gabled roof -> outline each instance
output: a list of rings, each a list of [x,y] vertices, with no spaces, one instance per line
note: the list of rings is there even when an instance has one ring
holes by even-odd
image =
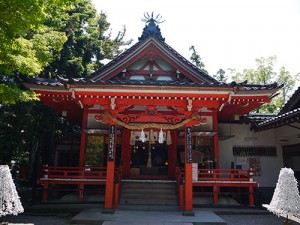
[[[190,75],[190,79],[198,83],[213,84],[221,84],[219,82],[197,67],[187,60],[171,47],[163,41],[159,40],[156,37],[150,36],[146,39],[143,39],[121,54],[97,71],[83,79],[81,79],[83,82],[90,83],[104,82],[110,79],[109,75],[115,70],[117,70],[114,75],[123,70],[125,65],[137,54],[141,52],[146,48],[150,46],[160,52],[164,54],[171,59],[181,67],[175,69],[187,71]]]
[[[150,20],[150,22],[146,25],[140,38],[138,42],[128,49],[104,66],[101,69],[82,79],[73,79],[66,81],[72,84],[78,83],[93,84],[110,82],[109,80],[114,76],[115,76],[122,71],[140,57],[148,53],[146,51],[154,51],[167,61],[173,65],[175,69],[181,72],[183,76],[187,76],[192,82],[177,82],[176,85],[189,85],[194,82],[195,83],[205,85],[223,85],[215,79],[210,76],[204,71],[193,65],[190,61],[186,59],[170,46],[166,43],[164,38],[162,37],[159,26]],[[164,85],[164,83],[157,82],[158,85]],[[119,83],[126,84],[124,80]],[[129,81],[130,85],[134,82]],[[149,83],[154,83],[153,81]],[[115,81],[112,83],[116,83]]]
[[[26,87],[40,94],[42,101],[59,112],[66,111],[71,112],[68,114],[76,114],[76,121],[81,121],[78,115],[82,115],[83,99],[87,105],[98,101],[98,96],[104,96],[103,93],[109,94],[113,93],[122,99],[124,94],[128,97],[138,95],[145,93],[165,95],[173,94],[175,99],[182,99],[184,95],[187,98],[191,97],[195,103],[199,107],[205,106],[214,108],[218,110],[218,119],[222,122],[229,122],[236,118],[245,115],[271,99],[279,88],[276,83],[272,84],[264,85],[247,84],[247,82],[237,83],[236,82],[226,83],[219,82],[204,71],[195,66],[167,44],[161,34],[159,27],[150,19],[137,43],[122,53],[99,70],[84,78],[74,79],[75,78],[67,79],[59,78],[58,80],[48,79],[27,79],[24,83]],[[208,97],[212,94],[218,97]]]
[[[233,82],[231,83],[223,83],[218,81],[199,68],[194,65],[166,43],[164,38],[163,38],[159,27],[152,18],[150,18],[138,42],[105,65],[99,70],[84,78],[73,78],[67,79],[59,78],[58,80],[48,79],[26,79],[28,83],[62,88],[64,83],[68,88],[77,87],[86,87],[84,86],[94,87],[106,85],[116,85],[161,86],[201,87],[234,89],[240,93],[247,93],[259,91],[260,93],[265,92],[275,92],[279,88],[276,83],[267,85],[259,85],[247,84],[246,82],[240,83]],[[157,54],[165,60],[185,78],[176,80],[139,80],[119,79],[118,76],[123,71],[147,53],[147,51],[156,51]]]

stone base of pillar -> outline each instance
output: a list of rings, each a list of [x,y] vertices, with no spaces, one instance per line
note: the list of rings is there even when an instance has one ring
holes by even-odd
[[[190,210],[184,210],[182,214],[184,215],[182,216],[195,216],[195,215],[194,211]]]
[[[113,209],[105,208],[104,208],[102,212],[104,214],[114,214],[114,209],[112,208]]]

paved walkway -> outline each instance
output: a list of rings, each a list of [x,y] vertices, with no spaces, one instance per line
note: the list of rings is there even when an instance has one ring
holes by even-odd
[[[83,211],[71,219],[73,223],[82,224],[97,224],[96,220],[97,221],[106,221],[103,225],[118,225],[123,224],[138,225],[142,224],[149,225],[163,225],[167,224],[169,225],[173,224],[180,225],[204,224],[219,225],[226,225],[225,221],[214,213],[210,211],[206,211],[198,209],[194,209],[195,216],[183,216],[181,211],[167,211],[169,212],[161,211],[128,211],[118,210],[113,214],[103,214],[100,210],[96,208],[92,208]]]
[[[254,225],[252,224],[259,225],[283,225],[282,219],[274,215],[269,214],[267,215],[220,215],[221,218],[226,221],[227,225]],[[17,216],[9,216],[4,219],[4,221],[9,221],[9,225],[70,225],[70,218],[64,218],[53,216],[35,216],[22,214]],[[146,225],[143,223],[135,224],[131,223],[122,222],[114,225]],[[163,225],[182,225],[184,224],[168,223],[167,222]],[[108,221],[103,225],[112,225],[110,221]],[[293,225],[300,225],[297,223],[293,223]],[[188,224],[183,225],[190,225],[190,223],[186,223]]]
[[[271,214],[266,214],[266,210],[250,209],[242,210],[238,208],[226,208],[227,212],[222,208],[209,208],[207,209],[197,209],[196,217],[203,215],[198,213],[198,210],[204,214],[211,215],[212,210],[216,213],[220,220],[218,221],[225,221],[227,225],[283,225],[283,219]],[[180,212],[164,212],[142,211],[135,211],[121,212],[114,214],[119,219],[112,221],[107,219],[102,225],[191,225],[191,224],[195,225],[196,223],[193,224],[188,216],[184,216],[183,220],[176,220],[183,217]],[[67,225],[71,224],[72,220],[71,214],[64,213],[64,211],[61,207],[60,214],[47,215],[48,211],[44,211],[46,215],[40,215],[40,216],[25,214],[21,214],[17,216],[7,216],[3,218],[3,221],[9,222],[9,225]],[[88,225],[92,224],[101,225],[102,221],[94,221],[94,223],[84,223],[80,225]],[[135,221],[128,219],[134,217],[132,216],[136,214]],[[113,215],[106,214],[104,218],[106,218]],[[300,224],[295,222],[290,225],[298,225]],[[159,221],[158,218],[164,218],[164,220]],[[101,213],[98,208],[98,213]],[[227,213],[225,215],[221,213]]]

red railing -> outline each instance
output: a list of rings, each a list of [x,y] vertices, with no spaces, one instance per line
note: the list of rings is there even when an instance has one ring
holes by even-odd
[[[255,174],[255,170],[251,169],[250,170],[236,169],[198,169],[198,181],[249,181]],[[181,180],[180,179],[180,178],[184,178],[184,169],[182,168],[177,168],[176,173],[177,181]]]
[[[38,183],[43,185],[43,201],[48,201],[48,189],[49,185],[54,184],[62,184],[60,185],[73,184],[78,185],[79,189],[79,201],[83,203],[84,197],[84,185],[107,185],[106,181],[107,169],[106,167],[96,167],[92,166],[76,167],[60,167],[44,165],[42,168],[40,180],[39,178]],[[113,203],[115,208],[118,207],[120,187],[120,183],[122,176],[122,167],[117,167],[119,168],[115,168],[115,176],[114,183],[112,187],[114,191]]]
[[[247,187],[249,190],[249,205],[254,206],[254,201],[253,188],[258,187],[258,183],[252,178],[255,174],[255,170],[251,169],[250,170],[234,169],[198,169],[198,174],[196,174],[196,177],[193,177],[192,186],[198,186],[213,187],[213,203],[218,205],[218,195],[220,191],[220,187]],[[183,168],[176,168],[176,176],[178,188],[178,192],[180,205],[180,209],[184,209],[185,195],[184,197],[185,179],[185,172]]]
[[[91,166],[75,167],[60,167],[44,165],[42,169],[42,177],[40,178],[45,178],[66,179],[106,179],[107,168],[105,167],[95,167]],[[119,168],[115,168],[115,173],[118,178],[121,178],[121,171]]]

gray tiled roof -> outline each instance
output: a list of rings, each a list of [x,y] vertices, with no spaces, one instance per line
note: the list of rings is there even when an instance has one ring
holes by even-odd
[[[298,108],[296,109],[283,114],[278,114],[277,116],[269,118],[260,122],[257,124],[253,125],[252,130],[257,131],[261,131],[278,127],[300,121],[300,108]]]

